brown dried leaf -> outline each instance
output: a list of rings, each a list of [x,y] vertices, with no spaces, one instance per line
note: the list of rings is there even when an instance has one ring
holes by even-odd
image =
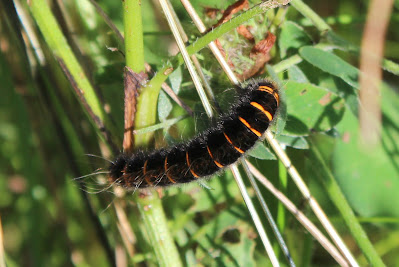
[[[273,46],[276,40],[276,36],[273,34],[269,32],[266,38],[262,40],[255,44],[251,51],[251,55],[255,55],[260,53],[264,54],[268,54]]]
[[[250,56],[251,59],[255,60],[255,62],[253,66],[249,69],[245,71],[241,74],[236,76],[241,80],[245,80],[250,78],[256,75],[262,74],[263,73],[265,64],[270,60],[270,55],[269,53],[274,44],[276,40],[276,36],[269,32],[266,38],[262,40],[255,44],[251,51]]]
[[[239,34],[249,41],[249,42],[254,43],[255,41],[254,37],[250,31],[249,30],[249,26],[240,25],[240,26],[236,28],[238,34]]]
[[[218,13],[220,12],[224,13],[222,12],[224,11],[216,8],[208,7],[204,7],[204,10],[205,16],[209,17],[207,18],[215,19]]]

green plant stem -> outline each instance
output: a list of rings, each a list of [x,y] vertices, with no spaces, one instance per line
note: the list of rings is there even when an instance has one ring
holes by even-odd
[[[163,209],[161,201],[155,191],[152,191],[143,197],[136,197],[139,209],[142,216],[143,221],[156,256],[158,261],[159,266],[164,267],[170,266],[177,267],[183,266],[167,225],[168,225]]]
[[[321,32],[323,32],[331,30],[330,26],[315,12],[308,6],[303,2],[300,0],[293,0],[291,3],[292,6],[305,17],[312,21],[313,25]]]
[[[47,44],[60,64],[63,64],[67,75],[73,86],[80,102],[83,106],[93,124],[97,126],[96,128],[99,133],[104,127],[104,122],[107,130],[114,133],[116,132],[114,127],[108,120],[102,105],[84,71],[72,51],[48,5],[45,0],[31,0],[29,6],[33,17],[38,25]]]
[[[320,167],[320,174],[317,176],[323,185],[329,196],[337,208],[340,212],[344,220],[352,235],[355,239],[358,245],[369,262],[371,266],[385,266],[378,254],[371,243],[352,210],[340,188],[337,183],[333,175],[327,166],[323,158],[314,141],[310,137],[309,139],[311,143],[310,149],[311,147],[312,157],[314,162],[318,162]]]
[[[168,228],[167,220],[163,210],[161,201],[154,190],[146,194],[136,194],[135,198],[141,215],[152,247],[153,247],[157,260],[159,266],[182,266],[178,252],[173,239]],[[125,39],[125,48],[126,66],[130,67],[134,72],[139,73],[145,70],[144,65],[143,27],[142,28],[141,0],[124,0],[123,5],[123,15]],[[159,90],[155,94],[151,84],[142,88],[137,102],[135,118],[135,128],[139,129],[156,124],[156,106]],[[152,134],[135,135],[135,142],[136,146],[148,146],[153,136]],[[156,85],[160,88],[162,83]]]
[[[144,53],[143,32],[142,18],[141,0],[125,0],[123,3],[123,14],[124,32],[125,54],[126,66],[133,70],[136,74],[145,71]],[[139,129],[154,124],[155,122],[154,112],[156,116],[156,109],[153,110],[148,107],[147,102],[156,101],[148,92],[147,88],[143,88],[137,101],[137,108],[135,122],[135,128]],[[147,135],[137,135],[134,137],[136,146],[146,146],[153,137],[152,133]]]
[[[399,64],[396,63],[390,60],[384,59],[382,65],[383,69],[392,73],[398,76],[399,76]]]
[[[126,66],[130,67],[134,72],[139,73],[144,70],[144,54],[143,31],[142,19],[141,6],[141,0],[123,0],[123,15],[124,31],[125,53]]]

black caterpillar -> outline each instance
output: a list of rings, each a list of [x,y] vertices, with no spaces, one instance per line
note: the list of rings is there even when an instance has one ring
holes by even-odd
[[[267,80],[251,80],[243,90],[237,101],[228,112],[222,115],[216,125],[208,129],[191,140],[171,147],[147,152],[138,152],[134,154],[121,154],[109,165],[109,182],[131,189],[159,186],[168,186],[183,183],[187,183],[213,174],[235,162],[261,138],[276,114],[279,104],[279,97],[277,88],[273,83]]]

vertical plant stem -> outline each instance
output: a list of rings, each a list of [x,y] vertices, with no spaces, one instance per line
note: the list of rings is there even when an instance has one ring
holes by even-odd
[[[181,261],[176,246],[167,226],[167,220],[163,210],[161,201],[155,191],[146,193],[136,194],[136,200],[150,241],[155,253],[159,266],[182,266]],[[143,36],[143,32],[141,4],[141,0],[125,0],[123,3],[123,15],[125,39],[125,46],[126,66],[136,73],[139,73],[145,70]],[[156,109],[149,103],[157,103],[158,95],[162,82],[153,87],[154,84],[141,88],[141,92],[139,97],[135,117],[135,127],[139,129],[156,123]],[[135,135],[135,143],[139,146],[147,146],[151,140],[153,135],[149,134]],[[125,103],[126,106],[132,103]]]
[[[134,72],[139,73],[144,70],[144,51],[143,34],[143,30],[141,8],[141,0],[123,0],[123,12],[124,34],[126,65],[131,68]]]
[[[141,4],[141,0],[124,0],[123,5],[124,39],[125,45],[125,50],[126,66],[130,68],[134,72],[138,74],[143,71],[145,71],[143,35],[143,30]],[[140,95],[137,101],[137,107],[136,116],[134,124],[136,129],[147,127],[155,123],[156,119],[156,106],[154,107],[149,103],[157,103],[158,94],[154,95],[152,92],[151,87],[146,87],[141,90]],[[153,139],[153,134],[137,135],[135,137],[135,143],[137,147],[146,146]],[[159,93],[159,89],[155,91]]]
[[[137,197],[139,210],[142,216],[145,227],[155,253],[159,266],[164,267],[168,266],[179,267],[183,266],[172,237],[167,226],[167,220],[163,210],[161,201],[155,191],[153,191],[143,196]]]

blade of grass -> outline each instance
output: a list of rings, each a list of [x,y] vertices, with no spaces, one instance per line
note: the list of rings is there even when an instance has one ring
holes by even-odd
[[[199,75],[198,75],[186,49],[183,39],[181,36],[172,12],[171,7],[166,0],[159,0],[163,10],[168,22],[170,28],[174,36],[176,42],[179,48],[180,52],[183,57],[186,66],[189,72],[201,101],[204,107],[208,117],[213,117],[214,113],[201,82]]]
[[[54,55],[60,64],[75,91],[78,98],[84,109],[88,115],[91,121],[102,134],[111,146],[114,142],[113,137],[111,134],[116,132],[114,126],[107,117],[103,107],[94,89],[84,71],[72,51],[55,18],[52,13],[48,3],[44,0],[32,0],[28,5],[32,14],[32,15],[40,29],[45,40]]]
[[[270,227],[271,227],[276,238],[288,262],[291,267],[295,267],[296,266],[288,249],[288,247],[285,242],[280,232],[284,230],[284,226],[282,227],[278,227],[276,223],[273,219],[273,217],[267,204],[263,197],[257,184],[245,160],[241,160],[241,163],[253,188],[258,199],[261,204],[262,208],[264,211],[269,222]],[[282,206],[282,202],[279,202],[279,206],[278,207]],[[284,214],[284,210],[282,208],[282,214]],[[279,215],[281,211],[279,210],[278,216]]]
[[[315,198],[314,198],[306,184],[296,169],[292,164],[290,159],[277,141],[273,136],[269,129],[266,133],[266,138],[268,142],[276,153],[284,165],[293,180],[302,194],[308,202],[311,208],[324,227],[339,249],[350,263],[353,266],[359,266],[356,261],[352,254],[328,218]]]
[[[317,176],[325,188],[328,193],[328,195],[335,205],[340,212],[348,227],[352,235],[355,239],[357,243],[369,262],[373,266],[385,266],[385,265],[374,248],[363,229],[356,218],[356,217],[336,181],[333,175],[327,166],[323,158],[314,141],[310,138],[312,157],[313,158],[312,162],[317,162],[320,167],[320,172]]]
[[[240,190],[243,198],[250,213],[259,235],[266,250],[270,260],[273,266],[281,266],[273,250],[273,248],[265,231],[262,224],[257,212],[247,192],[241,176],[238,169],[237,164],[232,164],[230,168],[234,176]]]

